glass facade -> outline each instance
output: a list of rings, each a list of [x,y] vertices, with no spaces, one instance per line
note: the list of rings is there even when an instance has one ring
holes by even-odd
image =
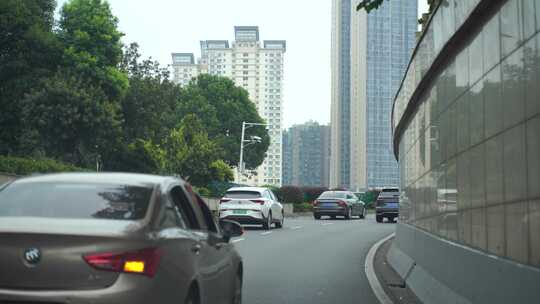
[[[283,131],[283,163],[282,180],[284,185],[309,186],[323,186],[328,187],[329,183],[328,179],[329,175],[330,149],[330,127],[325,125],[320,125],[315,122],[307,122],[307,123],[293,126],[287,131]]]
[[[350,182],[350,136],[351,138],[350,125],[351,92],[350,88],[351,80],[351,56],[351,41],[350,37],[351,33],[351,2],[354,0],[342,0],[340,8],[340,17],[339,32],[340,38],[339,51],[340,63],[338,69],[339,77],[340,81],[338,85],[339,87],[339,99],[340,109],[339,126],[340,130],[339,134],[340,150],[340,165],[339,163],[340,186],[349,188]]]
[[[367,41],[367,149],[367,187],[398,186],[399,182],[399,176],[398,165],[393,154],[391,124],[390,117],[392,102],[400,84],[416,42],[415,35],[417,28],[417,1],[403,0],[385,2],[380,9],[371,12],[368,16]]]
[[[540,267],[540,130],[540,35],[540,2],[529,0],[508,0],[483,22],[477,20],[473,30],[468,30],[467,39],[455,40],[458,46],[440,52],[480,1],[447,0],[449,5],[440,5],[426,28],[395,101],[393,115],[393,124],[400,165],[400,186],[402,190],[400,217],[402,222],[454,242],[521,263]],[[434,58],[443,54],[447,61],[433,68]],[[415,94],[420,99],[410,100],[421,81],[428,84]],[[431,67],[430,80],[426,83],[426,73]]]

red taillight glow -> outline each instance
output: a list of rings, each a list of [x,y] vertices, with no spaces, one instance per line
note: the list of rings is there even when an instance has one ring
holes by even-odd
[[[345,201],[338,201],[338,205],[343,207],[347,205]]]
[[[90,265],[96,269],[108,271],[129,273],[133,273],[145,275],[152,278],[156,273],[159,264],[160,256],[159,250],[155,248],[149,248],[137,251],[118,254],[116,253],[105,253],[93,254],[84,256],[84,260]]]
[[[231,199],[227,198],[223,198],[220,200],[220,204],[223,203],[231,201]]]
[[[264,205],[265,201],[264,200],[260,200],[254,199],[256,200],[250,200],[251,202],[261,204],[259,205]]]

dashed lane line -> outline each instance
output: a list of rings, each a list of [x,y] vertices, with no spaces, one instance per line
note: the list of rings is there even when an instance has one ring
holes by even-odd
[[[332,225],[335,223],[323,223],[322,226]]]
[[[268,232],[264,232],[259,235],[268,235],[272,233],[271,231],[266,231]]]
[[[301,229],[303,227],[301,226],[295,226],[290,228],[293,230]]]
[[[230,242],[234,243],[239,242],[245,240],[244,238],[237,238],[239,239],[235,239]]]

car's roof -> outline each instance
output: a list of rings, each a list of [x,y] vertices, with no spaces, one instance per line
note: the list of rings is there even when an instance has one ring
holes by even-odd
[[[260,187],[234,187],[229,189],[228,188],[227,192],[234,191],[245,191],[260,192],[264,192],[264,191],[268,190],[268,188]]]
[[[129,185],[139,185],[143,184],[150,185],[157,185],[175,179],[174,177],[170,177],[146,174],[126,173],[56,173],[54,174],[35,175],[17,179],[12,183],[28,183],[51,182],[71,182],[94,183],[105,183]]]

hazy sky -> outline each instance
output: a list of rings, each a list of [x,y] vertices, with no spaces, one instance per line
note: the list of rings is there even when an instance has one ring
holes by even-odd
[[[270,1],[254,0],[156,0],[148,1],[118,0],[109,0],[114,14],[118,17],[120,30],[125,33],[123,43],[138,42],[143,55],[152,57],[164,65],[171,64],[171,52],[194,52],[196,57],[200,56],[199,41],[210,39],[234,40],[233,26],[238,25],[259,25],[260,40],[287,40],[284,69],[284,123],[286,127],[312,119],[322,123],[328,123],[330,119],[330,86],[331,0],[274,0]],[[427,0],[419,0],[419,12],[427,12]],[[67,0],[59,0],[59,7]]]

